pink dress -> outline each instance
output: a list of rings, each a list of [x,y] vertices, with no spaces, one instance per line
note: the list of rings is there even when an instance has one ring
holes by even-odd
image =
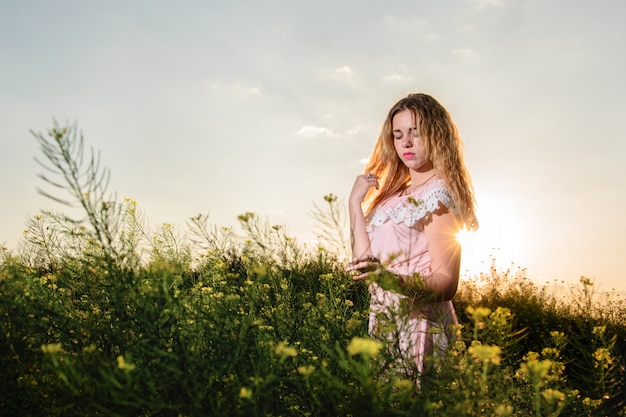
[[[431,260],[425,233],[423,233],[424,221],[427,215],[435,211],[441,204],[455,211],[455,206],[451,195],[441,179],[434,178],[408,196],[393,196],[377,207],[367,227],[370,239],[373,255],[379,258],[388,271],[399,275],[411,276],[415,273],[425,276],[431,275]],[[369,333],[374,338],[388,340],[395,351],[405,360],[414,363],[417,367],[418,376],[424,369],[424,356],[429,355],[440,355],[444,352],[454,336],[454,325],[459,324],[451,301],[422,304],[413,303],[405,296],[382,288],[374,282],[369,288],[371,295],[369,326]]]

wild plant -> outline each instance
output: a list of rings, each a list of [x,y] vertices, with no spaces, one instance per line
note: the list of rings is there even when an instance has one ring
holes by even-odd
[[[44,181],[54,189],[69,193],[69,200],[45,191],[53,200],[78,205],[85,217],[71,217],[48,210],[30,219],[17,256],[4,247],[0,252],[0,359],[3,372],[0,385],[0,416],[136,415],[141,416],[256,416],[461,416],[591,416],[624,415],[624,308],[618,300],[602,308],[588,281],[583,282],[581,303],[571,305],[532,283],[521,270],[492,268],[491,272],[462,283],[454,301],[461,324],[456,340],[444,356],[434,357],[417,384],[410,373],[399,371],[401,359],[381,341],[372,340],[367,333],[369,294],[366,284],[352,280],[344,270],[344,256],[332,248],[332,238],[317,247],[301,247],[282,226],[274,226],[250,212],[240,215],[242,235],[230,228],[211,226],[204,214],[190,218],[186,233],[167,223],[152,233],[133,199],[120,202],[105,195],[108,173],[93,153],[84,167],[82,137],[73,126],[54,126],[47,137],[39,135],[50,170]],[[331,217],[320,229],[329,231],[341,224],[338,199],[326,195],[329,213],[317,207],[319,215]]]
[[[608,318],[623,315],[623,303],[600,297],[595,291],[593,280],[582,277],[579,286],[569,286],[570,296],[562,291],[549,291],[546,287],[539,289],[525,277],[525,270],[519,269],[513,274],[510,269],[500,270],[493,262],[490,274],[482,274],[474,280],[464,281],[457,296],[457,305],[459,309],[474,305],[484,305],[493,308],[500,305],[508,307],[512,313],[513,334],[519,334],[511,350],[507,349],[514,362],[528,361],[528,352],[541,352],[552,347],[553,333],[562,335],[558,349],[559,361],[563,363],[562,378],[576,395],[567,397],[567,407],[578,415],[616,415],[624,408],[624,344],[618,343],[624,332],[624,326],[615,324]],[[466,320],[461,313],[461,321]]]
[[[30,239],[30,244],[44,248],[40,258],[21,258],[26,262],[42,258],[47,274],[40,278],[35,271],[25,280],[30,298],[36,287],[40,309],[21,295],[10,301],[43,318],[39,327],[23,326],[24,335],[36,331],[23,350],[44,355],[34,375],[36,382],[44,375],[54,382],[42,393],[47,397],[45,414],[55,415],[69,406],[77,415],[146,414],[158,414],[173,410],[190,416],[201,411],[217,415],[250,415],[313,409],[299,394],[299,388],[318,369],[334,365],[334,349],[363,331],[364,290],[347,278],[331,253],[322,249],[306,254],[281,227],[264,225],[255,214],[247,213],[239,217],[246,235],[240,239],[227,231],[208,228],[200,216],[191,219],[193,237],[203,241],[204,250],[193,251],[185,235],[179,235],[172,225],[165,224],[155,233],[148,232],[135,202],[128,199],[121,205],[111,201],[105,208],[116,206],[118,219],[109,214],[99,217],[97,196],[90,199],[82,190],[103,192],[103,187],[78,182],[77,165],[71,158],[72,140],[77,140],[71,129],[55,127],[45,149],[59,173],[68,173],[69,188],[89,214],[81,234],[76,234],[77,251],[66,251],[65,225],[79,226],[81,222],[62,217],[53,229],[55,240],[44,234],[45,227],[39,227],[39,234],[48,239]],[[98,181],[96,163],[88,165],[89,179]],[[51,220],[44,216],[37,221]]]
[[[85,220],[91,227],[90,234],[103,252],[104,256],[111,261],[117,258],[117,249],[114,244],[118,230],[120,217],[119,206],[107,193],[110,176],[110,169],[100,166],[100,155],[92,150],[86,160],[83,135],[79,133],[76,124],[62,127],[54,120],[54,125],[45,135],[39,132],[31,132],[39,144],[46,161],[36,160],[47,173],[38,175],[50,187],[67,191],[70,196],[62,197],[50,191],[38,188],[41,194],[67,207],[80,207],[85,218],[81,219],[65,216],[62,221],[72,224],[81,225]]]
[[[345,207],[343,203],[339,201],[338,197],[332,193],[324,196],[324,201],[328,204],[324,208],[314,203],[314,210],[309,213],[317,222],[315,229],[316,234],[322,246],[338,254],[344,259],[349,259],[351,253],[348,240],[345,235],[346,227]]]

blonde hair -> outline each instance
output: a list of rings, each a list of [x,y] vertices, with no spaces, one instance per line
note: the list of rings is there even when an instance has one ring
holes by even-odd
[[[437,175],[444,183],[451,193],[458,213],[465,227],[469,230],[478,229],[478,223],[475,212],[475,201],[473,185],[463,159],[463,145],[456,126],[447,110],[434,98],[425,94],[411,94],[400,100],[391,108],[383,125],[379,136],[364,172],[378,175],[381,179],[379,190],[370,189],[365,199],[366,213],[368,214],[377,206],[391,196],[401,192],[411,183],[409,171],[397,154],[393,143],[392,126],[393,117],[401,111],[410,110],[419,122],[419,131],[422,138],[422,150],[432,165]]]

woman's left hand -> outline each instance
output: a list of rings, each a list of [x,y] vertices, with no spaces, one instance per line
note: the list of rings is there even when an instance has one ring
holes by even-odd
[[[373,256],[370,256],[363,259],[359,259],[355,258],[350,262],[346,271],[354,273],[353,280],[362,280],[368,278],[372,273],[376,274],[380,274],[382,270],[382,266],[379,259]]]
[[[368,173],[369,174],[365,174],[357,176],[349,197],[349,203],[360,207],[363,200],[369,189],[372,187],[379,189],[379,180],[380,178],[376,175]]]

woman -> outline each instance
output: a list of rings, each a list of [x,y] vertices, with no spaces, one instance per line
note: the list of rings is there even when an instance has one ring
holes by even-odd
[[[472,231],[478,227],[472,182],[463,161],[462,144],[456,126],[446,109],[431,96],[424,94],[411,94],[396,103],[389,112],[363,175],[357,177],[349,198],[349,206],[353,259],[348,268],[357,280],[368,279],[371,296],[369,330],[372,337],[386,340],[418,372],[417,379],[424,370],[424,359],[446,348],[454,334],[454,326],[458,324],[451,300],[456,292],[459,279],[461,251],[456,235],[464,227]]]

